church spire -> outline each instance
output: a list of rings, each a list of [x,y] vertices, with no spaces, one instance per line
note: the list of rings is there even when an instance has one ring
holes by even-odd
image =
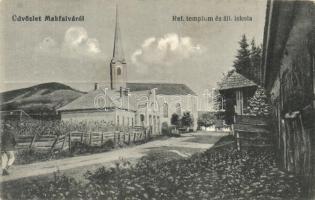
[[[119,20],[118,6],[116,3],[116,18],[115,29],[114,42],[113,55],[113,59],[112,57],[113,62],[118,62],[125,63],[125,59],[123,50],[122,46],[121,35],[120,31]]]
[[[126,63],[122,46],[122,44],[120,32],[118,11],[118,7],[116,4],[116,16],[115,31],[114,40],[113,55],[112,59],[110,63],[110,68],[111,88],[113,90],[117,90],[121,88],[126,88],[127,74],[127,67]]]

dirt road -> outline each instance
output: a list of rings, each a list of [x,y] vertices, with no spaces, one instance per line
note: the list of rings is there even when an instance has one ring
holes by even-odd
[[[169,151],[177,154],[182,157],[189,157],[192,153],[187,152],[187,150],[183,152],[181,149],[195,149],[200,152],[210,148],[219,139],[227,133],[205,132],[197,132],[195,133],[189,133],[177,138],[170,138],[162,140],[156,140],[136,146],[113,150],[109,152],[74,157],[35,163],[24,165],[13,166],[10,170],[11,174],[8,176],[2,176],[0,179],[0,183],[17,179],[51,174],[56,171],[65,172],[70,175],[79,171],[95,169],[101,166],[112,166],[116,161],[123,160],[134,161],[148,154],[153,149],[169,147],[177,147],[177,149],[171,149]]]

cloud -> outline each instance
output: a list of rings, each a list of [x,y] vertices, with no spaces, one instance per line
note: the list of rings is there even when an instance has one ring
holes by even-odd
[[[64,41],[62,47],[64,51],[71,55],[80,55],[95,56],[95,55],[100,53],[101,51],[100,49],[98,40],[94,38],[89,38],[87,31],[82,27],[70,27],[66,32],[64,37]]]
[[[142,49],[143,48],[149,47],[152,43],[156,41],[156,38],[155,37],[151,37],[147,39],[146,39],[142,45]]]
[[[194,44],[191,38],[186,36],[182,37],[175,33],[169,33],[160,38],[150,37],[143,41],[140,49],[136,49],[133,53],[131,57],[132,63],[136,65],[139,72],[145,72],[148,68],[148,66],[162,66],[166,67],[177,64],[184,61],[194,55],[201,53],[202,49],[199,44]]]
[[[65,43],[71,46],[78,46],[83,43],[88,39],[88,35],[86,30],[82,27],[71,27],[66,31],[64,39]]]
[[[63,43],[59,44],[51,37],[45,37],[38,45],[36,49],[43,53],[51,53],[60,54],[60,56],[69,57],[76,57],[80,58],[83,57],[99,57],[101,52],[98,40],[94,38],[89,38],[87,31],[83,27],[75,26],[67,29],[64,36]]]

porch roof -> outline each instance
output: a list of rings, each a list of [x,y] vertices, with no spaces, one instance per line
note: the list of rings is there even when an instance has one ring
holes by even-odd
[[[258,85],[252,81],[248,79],[242,75],[236,72],[234,72],[229,76],[228,76],[219,83],[219,88],[218,88],[220,91],[225,90],[240,88],[249,87],[253,87]]]

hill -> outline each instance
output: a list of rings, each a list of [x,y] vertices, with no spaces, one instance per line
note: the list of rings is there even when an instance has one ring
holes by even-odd
[[[61,107],[69,103],[79,97],[85,93],[74,89],[69,86],[60,83],[52,82],[36,85],[31,87],[14,90],[0,93],[0,100],[1,104],[0,107],[1,111],[16,110],[22,110],[34,117],[37,118],[44,115],[49,116],[56,116],[56,110]]]

